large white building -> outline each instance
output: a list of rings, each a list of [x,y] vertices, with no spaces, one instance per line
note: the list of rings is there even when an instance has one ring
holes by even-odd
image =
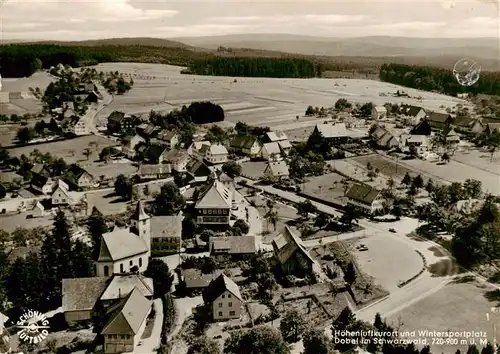
[[[96,263],[96,275],[99,277],[108,277],[117,274],[127,273],[135,271],[144,272],[147,268],[151,250],[151,218],[145,212],[141,201],[139,201],[135,211],[131,218],[131,228],[116,229],[103,235],[98,259]]]

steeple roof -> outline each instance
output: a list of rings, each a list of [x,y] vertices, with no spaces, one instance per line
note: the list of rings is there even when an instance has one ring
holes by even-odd
[[[143,205],[141,200],[139,200],[137,204],[136,208],[132,216],[131,217],[132,220],[142,221],[143,220],[149,219],[149,217],[144,210]]]

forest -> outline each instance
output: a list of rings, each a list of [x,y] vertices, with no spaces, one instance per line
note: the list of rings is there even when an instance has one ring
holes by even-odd
[[[379,76],[379,80],[408,87],[429,91],[434,91],[445,94],[455,96],[460,93],[482,94],[493,95],[500,95],[500,72],[482,72],[478,82],[469,87],[464,87],[458,83],[451,70],[422,66],[396,64],[392,63],[390,64],[383,64],[380,69]]]
[[[234,58],[219,58],[200,60],[194,61],[189,67],[188,72],[192,74],[205,75],[245,77],[261,77],[284,78],[308,78],[322,75],[320,69],[314,65],[314,63],[306,59],[292,58]]]
[[[182,48],[158,47],[134,45],[123,46],[115,45],[85,46],[72,46],[49,44],[12,44],[1,46],[0,73],[3,77],[28,77],[36,71],[42,69],[47,69],[60,63],[74,67],[89,65],[94,65],[105,62],[133,62],[156,63],[187,66],[196,59],[200,59],[212,56],[208,53],[196,52]]]

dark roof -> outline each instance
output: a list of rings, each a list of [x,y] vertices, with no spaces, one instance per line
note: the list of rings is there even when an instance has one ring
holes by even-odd
[[[145,220],[150,218],[146,213],[144,210],[142,201],[140,199],[137,203],[135,210],[131,217],[131,220],[136,220],[140,221]]]
[[[400,106],[399,111],[402,114],[409,116],[415,117],[423,108],[418,106],[408,105],[404,104]]]
[[[212,172],[208,166],[204,163],[201,161],[196,159],[192,159],[187,165],[186,168],[187,172],[194,177],[201,177],[210,176]]]
[[[85,278],[63,279],[62,282],[62,306],[64,312],[71,311],[76,311],[91,310],[106,288],[107,284],[108,278],[104,277],[92,277],[90,278]]]
[[[167,149],[166,145],[156,144],[151,144],[148,150],[148,157],[151,159],[157,160]]]
[[[34,174],[30,182],[32,186],[33,186],[41,188],[46,185],[48,181],[48,177],[38,174]]]
[[[310,264],[314,264],[314,259],[310,255],[304,247],[300,238],[287,226],[285,226],[285,230],[277,237],[272,241],[274,255],[278,259],[281,264],[284,264],[297,252],[301,253]]]
[[[216,279],[212,280],[206,289],[203,295],[205,302],[211,303],[222,295],[226,291],[228,291],[234,296],[243,302],[243,299],[240,292],[238,285],[232,280],[224,274],[220,274]]]
[[[364,184],[353,184],[347,192],[346,196],[351,199],[365,203],[370,204],[376,199],[380,192],[376,189],[368,185]]]
[[[444,123],[449,119],[453,119],[451,115],[447,113],[431,112],[427,114],[427,119],[429,122]]]
[[[108,118],[108,121],[117,122],[115,123],[120,123],[123,119],[125,116],[125,112],[115,111],[111,113]]]
[[[210,283],[210,282],[221,274],[221,271],[215,271],[214,273],[206,274],[202,274],[200,270],[196,269],[185,269],[187,270],[182,270],[182,274],[183,280],[187,289],[193,289],[206,288]]]
[[[231,140],[230,146],[233,148],[238,148],[243,149],[243,148],[247,149],[251,148],[257,139],[255,136],[249,135],[239,135],[235,137]]]
[[[455,126],[464,127],[470,127],[475,121],[475,119],[470,117],[464,116],[458,116],[454,119],[453,123]]]
[[[78,179],[85,173],[87,173],[85,170],[76,164],[73,164],[69,166],[67,171],[70,172]]]
[[[431,128],[429,122],[428,123],[427,119],[424,119],[421,121],[416,125],[415,125],[411,131],[411,134],[414,135],[429,135],[431,130]]]

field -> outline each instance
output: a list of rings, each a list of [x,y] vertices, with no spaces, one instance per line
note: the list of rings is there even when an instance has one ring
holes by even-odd
[[[9,93],[9,97],[0,99],[0,114],[4,114],[8,115],[13,114],[23,115],[26,113],[37,113],[41,111],[42,105],[40,101],[32,96],[29,89],[39,87],[43,93],[45,89],[53,79],[51,76],[43,72],[39,72],[28,78],[14,79],[2,79],[2,93]]]
[[[454,331],[483,331],[487,333],[487,337],[491,342],[493,335],[492,324],[497,323],[500,318],[500,314],[490,314],[491,323],[487,323],[486,313],[490,312],[491,308],[498,305],[498,290],[478,281],[464,282],[457,281],[446,286],[437,292],[414,304],[389,318],[389,322],[397,323],[399,317],[403,324],[399,331],[417,331],[417,340],[419,330]],[[432,343],[432,337],[428,337],[432,352],[454,353],[458,349],[465,353],[470,340],[461,343],[464,337],[454,336],[458,341],[458,345],[451,341],[447,343]],[[483,336],[475,339],[476,345],[480,346],[479,339],[487,339]],[[500,336],[500,329],[497,325],[496,338]],[[468,307],[467,304],[474,304]]]
[[[344,195],[344,188],[341,182],[343,178],[342,176],[336,173],[330,173],[321,176],[313,177],[309,178],[307,182],[303,184],[303,193],[314,197],[319,198],[328,202],[332,202],[341,203]]]
[[[404,90],[411,96],[421,96],[423,108],[438,109],[440,105],[453,106],[459,103],[466,105],[465,101],[442,95],[404,88],[391,84],[368,80],[336,79],[281,79],[259,78],[238,78],[186,75],[180,74],[181,67],[156,64],[122,63],[107,63],[96,65],[98,71],[117,71],[130,75],[134,80],[134,86],[131,91],[122,96],[116,96],[112,102],[98,114],[98,118],[105,119],[113,110],[122,110],[129,113],[146,114],[153,110],[168,111],[193,101],[210,100],[219,104],[226,110],[226,124],[231,125],[239,121],[254,125],[266,125],[279,130],[303,129],[317,123],[318,119],[296,120],[297,115],[302,116],[308,105],[331,107],[338,98],[344,97],[353,102],[383,104],[387,102],[417,104],[416,99],[387,96],[382,98],[378,93],[394,93],[398,90]]]
[[[42,153],[49,153],[54,156],[63,158],[68,164],[80,162],[82,166],[90,164],[94,160],[98,159],[98,154],[104,147],[117,145],[117,143],[111,140],[101,136],[90,135],[88,136],[83,136],[72,139],[35,145],[31,145],[9,149],[10,155],[18,157],[24,154],[28,156],[33,150],[37,149]],[[97,146],[97,150],[92,148],[94,154],[87,159],[83,154],[83,150],[89,147],[90,142],[96,142]],[[75,152],[73,156],[72,150]]]

